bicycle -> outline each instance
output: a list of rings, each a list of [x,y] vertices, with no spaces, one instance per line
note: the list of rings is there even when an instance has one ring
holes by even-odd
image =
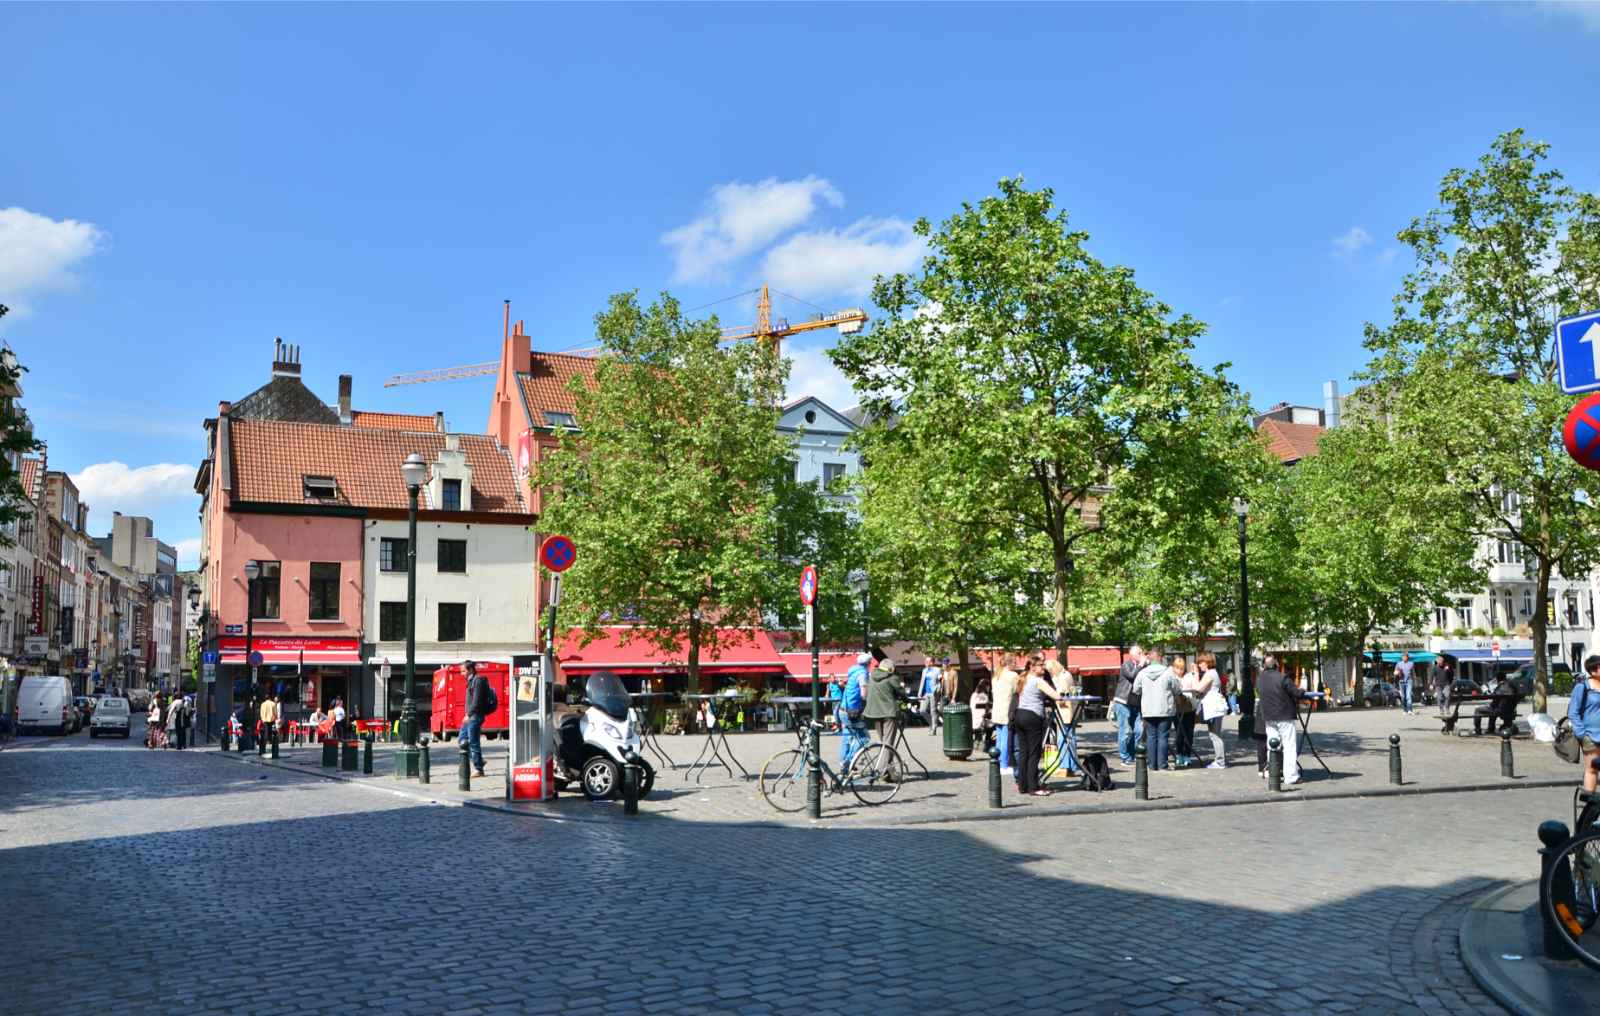
[[[893,800],[906,779],[905,765],[893,748],[881,742],[871,742],[854,753],[842,779],[818,753],[813,755],[806,732],[813,728],[820,734],[825,728],[824,724],[807,721],[796,729],[798,747],[779,751],[767,759],[760,768],[759,790],[770,805],[782,812],[798,812],[806,806],[807,771],[810,761],[815,757],[822,777],[820,791],[825,795],[852,793],[863,805],[878,806]]]
[[[1600,916],[1600,792],[1590,793],[1580,789],[1575,792],[1574,803],[1576,821],[1573,836],[1555,853],[1540,883],[1540,903],[1547,919],[1551,921],[1576,957],[1590,967],[1600,971],[1600,929],[1595,929]],[[1600,759],[1593,766],[1600,770]]]

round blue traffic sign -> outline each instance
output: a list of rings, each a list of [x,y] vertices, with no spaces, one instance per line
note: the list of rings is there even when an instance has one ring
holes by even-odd
[[[259,651],[252,651],[248,657],[249,666],[256,667],[261,666],[264,660],[263,654]]]
[[[552,572],[560,573],[571,567],[576,558],[576,549],[572,540],[566,536],[552,535],[543,540],[540,550],[540,563]]]
[[[1570,456],[1580,465],[1592,470],[1600,470],[1600,392],[1580,400],[1570,412],[1563,429],[1563,442]]]

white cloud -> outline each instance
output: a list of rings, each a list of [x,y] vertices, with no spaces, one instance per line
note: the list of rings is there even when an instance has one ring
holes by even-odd
[[[111,515],[114,510],[129,515],[156,515],[163,507],[180,498],[197,498],[193,490],[194,466],[176,463],[160,463],[133,468],[116,460],[91,465],[70,476],[80,493],[80,499],[91,506],[91,532],[109,532]],[[156,535],[159,539],[162,535],[158,525]]]
[[[185,570],[192,569],[198,565],[201,546],[201,539],[197,536],[178,541],[175,545],[179,570]]]
[[[849,382],[828,357],[826,349],[815,347],[800,348],[791,346],[783,352],[792,360],[786,398],[790,401],[813,395],[842,413],[856,406],[859,402]]]
[[[1334,257],[1343,259],[1353,257],[1364,248],[1372,244],[1373,238],[1370,233],[1360,226],[1352,226],[1347,232],[1332,239],[1332,252]]]
[[[28,313],[27,299],[34,294],[69,287],[74,280],[72,268],[103,247],[107,235],[94,224],[71,219],[57,220],[14,206],[0,209],[0,296],[19,314]]]
[[[763,262],[763,274],[775,288],[809,296],[837,294],[863,296],[869,291],[875,275],[910,271],[916,267],[926,251],[924,240],[913,233],[911,224],[902,220],[864,218],[843,229],[827,229],[798,233],[767,252]]]
[[[844,197],[826,180],[811,175],[799,180],[781,181],[772,177],[755,183],[731,182],[712,187],[706,213],[685,225],[662,235],[662,242],[675,251],[677,281],[700,281],[715,277],[736,260],[767,245],[786,232],[808,221],[821,203],[841,208]]]

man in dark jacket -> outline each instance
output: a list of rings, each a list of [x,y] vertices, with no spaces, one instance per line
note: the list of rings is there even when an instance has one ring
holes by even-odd
[[[1286,786],[1299,782],[1300,772],[1297,759],[1298,739],[1298,704],[1305,694],[1294,681],[1279,670],[1279,663],[1275,656],[1269,655],[1264,659],[1262,672],[1258,675],[1259,710],[1269,741],[1275,734],[1280,741],[1283,760],[1283,781]]]
[[[1140,698],[1132,693],[1133,682],[1145,665],[1146,656],[1142,646],[1134,645],[1129,648],[1127,657],[1122,664],[1111,707],[1111,711],[1117,726],[1117,747],[1120,760],[1124,765],[1133,765],[1136,748],[1143,740],[1143,725],[1141,721]]]
[[[899,714],[899,701],[908,697],[902,686],[892,663],[887,658],[879,663],[877,670],[872,673],[867,688],[863,719],[875,722],[878,741],[889,743],[893,735],[893,728]]]
[[[1474,711],[1474,734],[1483,734],[1482,725],[1484,719],[1488,718],[1488,732],[1491,736],[1495,733],[1497,721],[1502,722],[1508,729],[1515,730],[1515,718],[1518,695],[1511,682],[1508,674],[1501,673],[1496,684],[1491,691],[1492,700],[1489,704],[1477,707]]]
[[[489,710],[488,705],[489,691],[486,679],[478,674],[475,662],[466,661],[467,682],[465,696],[465,714],[459,734],[462,750],[470,753],[474,775],[481,777],[486,775],[484,758],[481,751],[480,734],[484,718]]]

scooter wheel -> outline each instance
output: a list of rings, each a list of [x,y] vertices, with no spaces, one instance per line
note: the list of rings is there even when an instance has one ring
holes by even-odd
[[[655,779],[655,771],[649,763],[641,760],[639,764],[640,772],[640,782],[637,796],[642,799],[648,796],[653,787]]]
[[[621,790],[621,767],[609,757],[604,755],[595,755],[584,762],[580,775],[580,786],[585,797],[592,801],[606,800],[618,795]]]

